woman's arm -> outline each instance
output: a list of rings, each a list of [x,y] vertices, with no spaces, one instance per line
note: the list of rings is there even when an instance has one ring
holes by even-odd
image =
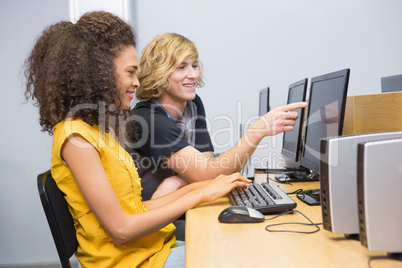
[[[188,185],[189,181],[187,179],[180,175],[173,175],[175,176],[171,176],[164,179],[153,194],[151,198],[152,199],[158,198],[175,191],[183,187],[184,186]]]
[[[151,197],[151,199],[155,199],[166,195],[167,194],[171,193],[189,184],[190,181],[186,178],[180,175],[175,175],[177,176],[172,176],[165,179],[163,181],[158,187]],[[204,156],[208,159],[212,159],[213,157],[213,152],[211,151],[206,151],[208,152],[203,152]]]
[[[210,159],[205,156],[192,146],[185,147],[170,155],[165,160],[169,167],[181,175],[192,181],[208,180],[222,174],[230,174],[234,172],[239,172],[244,166],[254,152],[262,138],[280,133],[286,131],[291,131],[298,116],[297,112],[292,112],[292,110],[306,107],[308,103],[300,102],[279,107],[271,111],[262,117],[253,124],[235,146],[225,153],[216,158]]]
[[[92,146],[86,146],[86,148],[76,146],[67,139],[61,151],[62,157],[71,170],[84,197],[88,205],[95,215],[103,227],[115,241],[118,245],[123,245],[138,238],[152,233],[162,228],[176,219],[189,209],[203,202],[211,201],[226,194],[236,187],[247,187],[248,180],[238,174],[222,177],[209,183],[205,183],[204,187],[184,189],[178,194],[165,199],[168,203],[162,205],[148,206],[152,209],[142,213],[132,214],[127,214],[121,206],[119,200],[115,194],[103,167],[100,158],[98,151]],[[75,134],[75,138],[79,141],[91,145],[81,136]],[[175,200],[172,199],[179,197]]]
[[[208,180],[204,181],[188,184],[180,188],[165,194],[151,199],[143,202],[147,209],[154,209],[171,202],[192,191],[206,186],[206,185],[212,181],[213,180]],[[163,184],[162,182],[161,187]]]

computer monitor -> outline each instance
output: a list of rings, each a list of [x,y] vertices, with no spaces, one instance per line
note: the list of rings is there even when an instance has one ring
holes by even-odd
[[[270,89],[269,87],[260,90],[259,97],[259,115],[260,117],[267,113],[270,109],[269,105]]]
[[[381,80],[381,89],[382,93],[391,92],[395,92],[402,91],[402,74],[398,75],[393,75],[395,76],[382,77]]]
[[[350,69],[343,70],[323,75],[312,78],[309,97],[308,111],[305,123],[305,130],[301,152],[300,165],[298,168],[286,168],[284,173],[275,176],[276,180],[283,183],[311,181],[316,181],[319,179],[320,151],[320,140],[327,137],[338,136],[342,134],[344,115],[349,77]],[[315,190],[310,193],[316,196],[318,192]],[[307,203],[312,203],[316,198],[315,196],[312,201]],[[317,199],[315,204],[319,203]]]
[[[350,70],[346,69],[312,78],[311,83],[307,116],[304,137],[304,143],[300,162],[301,168],[305,168],[308,172],[301,172],[298,177],[301,177],[300,181],[313,180],[319,180],[320,162],[322,158],[320,149],[321,139],[331,137],[343,135],[342,134],[345,108]],[[297,197],[302,201],[310,205],[321,205],[321,194],[319,189],[313,189],[297,193]]]
[[[295,123],[293,130],[284,132],[283,137],[282,151],[281,152],[283,156],[295,162],[298,162],[300,158],[301,147],[302,141],[302,134],[304,114],[305,108],[301,109],[297,109],[299,116]],[[304,102],[306,99],[306,92],[308,79],[306,78],[299,81],[289,85],[289,89],[288,93],[287,104],[298,102]]]
[[[309,102],[306,122],[303,148],[301,156],[300,165],[317,174],[319,173],[320,159],[320,140],[323,138],[342,135],[345,107],[349,80],[350,68],[312,78],[309,97]]]

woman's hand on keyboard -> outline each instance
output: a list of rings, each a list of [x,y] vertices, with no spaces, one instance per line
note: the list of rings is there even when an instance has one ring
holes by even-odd
[[[234,173],[230,175],[220,175],[216,178],[208,181],[197,190],[200,190],[203,196],[204,202],[208,202],[213,201],[227,194],[232,190],[237,187],[248,188],[248,184],[252,182],[252,181],[244,177],[239,173]]]

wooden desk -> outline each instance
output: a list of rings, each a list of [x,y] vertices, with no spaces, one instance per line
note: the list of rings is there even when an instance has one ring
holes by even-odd
[[[285,215],[273,220],[250,224],[223,224],[218,222],[218,214],[229,205],[227,198],[222,198],[214,202],[201,205],[187,212],[186,217],[186,268],[215,268],[237,267],[241,268],[252,267],[320,267],[354,267],[368,267],[369,256],[387,255],[385,253],[371,252],[357,241],[347,239],[342,235],[332,233],[326,230],[320,225],[321,230],[313,234],[279,233],[269,232],[264,229],[268,224],[286,222],[308,222],[300,214]],[[290,195],[297,203],[297,210],[301,211],[315,223],[322,223],[321,206],[309,206],[300,201],[295,195]],[[307,183],[279,184],[286,193],[301,188],[305,190],[319,188],[319,182],[305,182]],[[371,263],[371,267],[402,267],[402,263],[391,260],[375,260]],[[314,226],[288,225],[279,228],[294,230],[314,230]],[[266,215],[267,219],[273,215]]]

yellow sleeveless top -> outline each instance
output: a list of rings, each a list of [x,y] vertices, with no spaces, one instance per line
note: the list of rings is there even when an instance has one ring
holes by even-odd
[[[141,201],[141,185],[137,170],[131,157],[115,140],[109,133],[102,133],[97,126],[91,126],[79,119],[68,119],[56,125],[53,129],[53,141],[51,167],[51,172],[60,190],[64,193],[71,213],[73,217],[79,246],[75,254],[82,267],[162,267],[170,252],[170,248],[176,246],[176,240],[173,234],[175,227],[172,223],[156,232],[133,241],[123,246],[118,246],[102,227],[98,220],[88,206],[69,168],[61,158],[61,149],[67,138],[73,138],[72,134],[79,134],[91,144],[99,152],[102,163],[111,184],[124,210],[129,214],[145,212],[146,208]],[[75,140],[77,147],[81,145]]]

